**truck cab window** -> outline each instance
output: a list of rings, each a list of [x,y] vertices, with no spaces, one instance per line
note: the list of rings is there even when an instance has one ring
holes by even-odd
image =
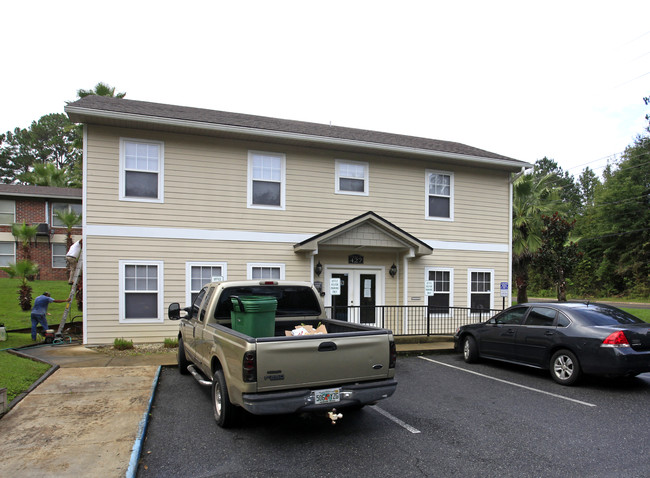
[[[199,310],[207,289],[203,288],[199,293],[195,300],[194,301],[191,307],[191,319],[197,320],[199,315]]]

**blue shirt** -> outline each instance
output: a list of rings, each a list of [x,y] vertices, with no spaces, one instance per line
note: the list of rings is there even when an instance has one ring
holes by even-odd
[[[36,298],[34,302],[34,306],[31,312],[32,314],[45,316],[47,314],[47,310],[50,303],[54,301],[54,299],[45,295],[41,295]]]

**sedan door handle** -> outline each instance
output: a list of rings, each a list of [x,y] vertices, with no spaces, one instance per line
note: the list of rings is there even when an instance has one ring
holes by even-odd
[[[547,331],[546,330],[545,335],[550,336],[554,335],[556,333],[553,331]]]

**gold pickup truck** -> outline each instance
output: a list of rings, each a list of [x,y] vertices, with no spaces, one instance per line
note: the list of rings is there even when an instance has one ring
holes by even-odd
[[[340,417],[340,410],[357,409],[392,395],[398,385],[394,378],[396,355],[394,339],[390,330],[336,320],[327,319],[320,295],[313,285],[307,282],[263,281],[210,282],[202,289],[190,307],[182,309],[178,303],[171,303],[167,314],[171,320],[180,320],[179,332],[178,363],[180,373],[191,373],[201,385],[211,386],[214,415],[218,424],[223,427],[235,426],[242,410],[259,415],[304,412],[325,412],[333,421]],[[253,337],[235,329],[232,320],[240,310],[241,300],[247,297],[275,299],[277,305],[272,317],[271,331],[265,336]],[[247,318],[256,320],[255,313]],[[294,335],[297,331],[307,335]]]

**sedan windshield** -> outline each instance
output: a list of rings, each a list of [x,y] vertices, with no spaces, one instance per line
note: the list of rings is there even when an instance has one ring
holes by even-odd
[[[577,308],[572,310],[572,313],[576,316],[583,319],[587,323],[591,325],[598,326],[625,324],[644,323],[642,320],[618,308],[602,305],[593,304],[582,308]]]

